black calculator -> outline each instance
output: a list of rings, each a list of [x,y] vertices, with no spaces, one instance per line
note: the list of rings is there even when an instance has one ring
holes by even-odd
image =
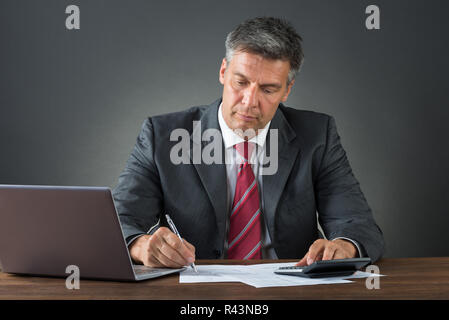
[[[312,278],[335,277],[339,277],[352,275],[356,271],[361,269],[371,263],[370,258],[350,258],[352,259],[347,259],[327,260],[317,261],[310,265],[301,267],[297,266],[285,267],[281,267],[274,271],[277,274],[288,275]]]

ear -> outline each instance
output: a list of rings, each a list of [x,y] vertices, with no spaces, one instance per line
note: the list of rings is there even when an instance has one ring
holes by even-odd
[[[293,85],[295,81],[294,79],[293,79],[290,84],[289,84],[287,88],[287,92],[285,94],[282,99],[282,102],[285,102],[287,99],[291,91]]]
[[[219,79],[220,83],[224,85],[224,75],[226,70],[227,62],[226,63],[226,58],[223,58],[219,73]]]

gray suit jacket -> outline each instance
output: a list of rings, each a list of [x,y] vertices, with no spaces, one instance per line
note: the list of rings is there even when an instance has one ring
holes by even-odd
[[[302,258],[319,235],[316,212],[321,226],[327,238],[346,237],[358,242],[373,262],[379,259],[385,250],[382,232],[375,222],[358,182],[354,176],[337,132],[335,122],[331,116],[310,111],[297,110],[280,104],[271,122],[270,129],[278,129],[279,164],[277,174],[263,176],[264,215],[276,254],[280,258]],[[219,99],[210,105],[193,107],[185,111],[152,117],[145,120],[132,153],[113,193],[123,231],[127,241],[142,233],[152,233],[164,224],[163,215],[169,212],[181,235],[196,247],[196,258],[201,259],[213,259],[223,257],[227,211],[227,184],[225,164],[173,164],[170,158],[170,150],[179,141],[170,141],[170,134],[174,129],[183,128],[189,132],[191,138],[190,151],[195,143],[193,136],[194,129],[193,121],[201,121],[201,131],[211,128],[219,129],[218,116]],[[267,135],[267,149],[270,150],[270,140]],[[201,142],[204,148],[208,142]]]

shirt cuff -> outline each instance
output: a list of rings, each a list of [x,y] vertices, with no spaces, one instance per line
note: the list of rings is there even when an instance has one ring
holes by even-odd
[[[127,241],[127,246],[129,249],[129,247],[133,241],[142,236],[146,234],[144,233],[140,234],[139,234],[129,237],[130,240]]]
[[[354,240],[344,237],[339,237],[332,239],[332,241],[334,240],[341,239],[349,241],[355,245],[358,251],[359,257],[361,258],[366,256],[360,245]]]
[[[133,241],[140,237],[144,235],[151,235],[157,230],[160,225],[160,219],[158,219],[157,223],[150,228],[147,232],[148,233],[144,233],[136,234],[133,236],[128,237],[129,240],[127,240],[127,245],[128,249],[129,247]]]

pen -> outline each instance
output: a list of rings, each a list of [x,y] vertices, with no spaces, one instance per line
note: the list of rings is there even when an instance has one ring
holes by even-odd
[[[183,240],[176,227],[168,214],[166,214],[166,219],[171,229],[179,238],[183,243]],[[198,272],[196,267],[194,263],[191,263],[190,265],[196,273],[197,272]]]

